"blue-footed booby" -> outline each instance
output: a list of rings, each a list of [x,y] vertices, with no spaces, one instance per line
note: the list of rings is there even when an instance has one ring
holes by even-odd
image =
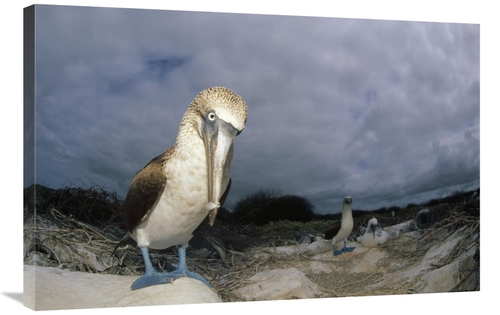
[[[385,243],[389,240],[390,236],[388,232],[384,230],[380,227],[376,218],[371,218],[368,222],[365,232],[361,238],[360,242],[363,247],[375,247],[381,245]]]
[[[193,232],[208,215],[210,225],[214,224],[217,213],[227,194],[230,184],[230,168],[233,155],[233,140],[245,127],[248,109],[243,99],[231,90],[224,87],[213,87],[201,91],[194,99],[183,116],[175,143],[170,149],[153,159],[141,170],[136,173],[132,180],[123,205],[125,225],[128,233],[120,243],[124,243],[125,238],[131,238],[136,241],[141,251],[145,265],[145,274],[136,280],[131,286],[132,290],[169,282],[184,276],[198,279],[210,287],[209,283],[201,276],[189,270],[186,265],[186,249]],[[152,265],[149,254],[149,249],[163,249],[178,245],[179,261],[178,268],[171,272],[158,272]]]
[[[353,222],[351,205],[353,200],[351,196],[346,196],[343,200],[342,216],[341,221],[333,225],[325,231],[325,239],[329,240],[330,238],[333,246],[333,255],[339,255],[345,252],[350,252],[355,249],[353,247],[347,248],[346,245],[346,241],[351,232],[353,228]],[[336,250],[335,247],[337,243],[341,242],[342,240],[344,243],[342,250]]]

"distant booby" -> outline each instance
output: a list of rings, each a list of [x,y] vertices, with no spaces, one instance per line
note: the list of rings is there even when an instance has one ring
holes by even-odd
[[[388,232],[384,230],[378,225],[378,220],[375,218],[371,218],[368,222],[365,232],[361,238],[360,242],[363,247],[375,247],[384,244],[389,240],[390,236]]]
[[[353,222],[351,205],[353,200],[351,196],[346,196],[343,200],[343,205],[341,222],[338,222],[325,231],[325,239],[331,240],[333,247],[333,255],[339,255],[345,252],[350,252],[355,249],[353,247],[349,248],[346,247],[346,241],[351,232],[353,228]],[[343,241],[344,245],[341,251],[336,250],[335,247],[338,242]]]
[[[184,276],[195,278],[210,286],[204,278],[197,274],[188,270],[186,264],[186,249],[193,232],[209,214],[209,224],[213,226],[218,210],[226,197],[230,184],[230,168],[233,155],[233,140],[245,127],[248,109],[243,99],[231,90],[223,87],[213,87],[202,91],[195,97],[182,118],[175,144],[167,151],[151,160],[143,169],[136,173],[132,180],[123,205],[125,224],[128,230],[127,238],[134,239],[141,251],[145,265],[145,274],[136,280],[131,286],[133,290],[159,284],[164,284]],[[157,271],[152,265],[149,254],[149,249],[164,249],[178,244],[179,264],[177,270],[167,273]]]

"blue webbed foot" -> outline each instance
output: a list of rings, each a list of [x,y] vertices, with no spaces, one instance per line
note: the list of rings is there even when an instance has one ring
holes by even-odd
[[[333,255],[336,256],[340,255],[344,252],[342,251],[340,251],[335,249],[333,251]]]
[[[186,263],[186,247],[182,245],[179,249],[179,264],[178,269],[170,273],[167,274],[169,275],[173,275],[177,277],[176,279],[182,276],[184,276],[198,280],[202,282],[211,288],[211,286],[203,277],[196,273],[189,270],[188,269]]]
[[[184,276],[192,278],[198,280],[202,282],[206,285],[211,288],[210,284],[206,281],[203,277],[196,273],[188,270],[186,266],[186,249],[184,245],[179,248],[179,264],[178,268],[174,271],[168,273],[164,272],[158,272],[152,265],[149,255],[149,249],[146,247],[140,247],[142,253],[145,264],[146,269],[146,273],[135,281],[130,288],[134,290],[156,285],[169,283],[174,281],[179,278]]]
[[[196,273],[188,270],[185,272],[185,276],[195,279],[196,279],[202,282],[210,288],[211,288],[211,286],[208,282],[208,281],[203,278],[203,277]]]
[[[184,276],[198,280],[202,282],[206,285],[211,288],[211,286],[203,277],[196,273],[188,270],[181,270],[177,269],[177,270],[167,273],[162,273],[154,271],[145,274],[139,278],[132,284],[131,289],[134,290],[156,285],[169,283],[174,281]]]
[[[165,273],[160,273],[156,271],[151,271],[153,272],[148,272],[139,278],[131,285],[131,290],[135,290],[147,287],[161,284],[165,284],[171,281],[176,280],[171,277],[167,276],[167,274]]]
[[[343,253],[347,252],[351,252],[356,248],[354,247],[346,247],[346,241],[344,241],[344,245],[342,249],[343,250],[336,250],[334,247],[333,254],[335,256],[337,256],[342,254]]]

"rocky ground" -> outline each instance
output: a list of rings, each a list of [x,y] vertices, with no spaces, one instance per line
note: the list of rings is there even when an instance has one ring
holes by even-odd
[[[381,225],[389,230],[393,228],[394,236],[387,244],[376,248],[364,248],[355,241],[356,232],[375,214],[364,213],[354,218],[355,224],[349,246],[356,247],[355,251],[337,256],[332,255],[331,244],[318,241],[321,229],[334,222],[327,220],[306,223],[280,222],[265,226],[239,225],[217,222],[213,227],[203,226],[195,233],[188,250],[188,266],[206,278],[213,285],[213,290],[222,302],[258,300],[275,300],[307,298],[465,291],[479,291],[479,199],[465,201],[437,204],[422,212],[424,207],[417,206],[392,213],[376,214]],[[119,225],[113,224],[98,227],[62,213],[54,207],[40,213],[25,213],[25,230],[24,237],[26,274],[33,277],[33,265],[41,270],[45,280],[37,282],[38,286],[48,284],[54,271],[68,272],[79,275],[87,273],[90,287],[94,281],[97,291],[104,281],[98,277],[113,276],[119,287],[126,286],[145,271],[139,249],[129,245],[118,249],[113,256],[113,249],[124,232]],[[159,269],[172,270],[177,264],[177,254],[175,248],[162,251],[151,251],[153,264]],[[109,301],[93,307],[113,306]],[[77,307],[85,307],[85,300],[80,303]],[[37,292],[44,292],[45,288],[39,287]],[[68,308],[68,304],[53,307]],[[311,251],[311,244],[315,245],[315,250]]]

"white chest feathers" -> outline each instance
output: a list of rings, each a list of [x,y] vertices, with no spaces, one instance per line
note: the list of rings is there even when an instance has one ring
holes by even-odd
[[[208,195],[206,162],[203,151],[198,154],[192,153],[200,158],[186,160],[181,157],[174,157],[166,163],[164,170],[167,178],[167,183],[158,201],[154,204],[147,217],[135,230],[132,236],[138,242],[138,246],[148,246],[154,249],[162,249],[176,245],[186,245],[191,238],[193,232],[199,225],[213,208],[213,204],[208,204]]]

